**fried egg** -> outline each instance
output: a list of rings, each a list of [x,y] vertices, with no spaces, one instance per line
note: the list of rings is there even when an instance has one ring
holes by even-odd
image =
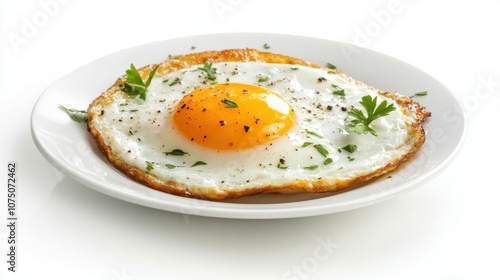
[[[273,191],[296,191],[317,192],[336,191],[390,171],[413,155],[423,143],[425,136],[422,124],[429,113],[412,100],[394,93],[383,92],[356,81],[341,72],[304,63],[288,63],[241,59],[204,60],[203,64],[191,62],[192,54],[169,63],[177,65],[171,69],[160,68],[151,81],[144,99],[134,98],[123,92],[124,78],[120,78],[116,84],[89,106],[89,130],[112,164],[132,178],[152,188],[177,195],[217,200]],[[377,135],[348,132],[345,125],[349,122],[348,111],[360,107],[361,98],[368,95],[392,104],[396,109],[389,114],[376,120],[371,124]],[[144,77],[152,70],[151,66],[141,69]],[[241,52],[258,52],[254,50],[237,50]],[[211,66],[211,74],[205,70]]]

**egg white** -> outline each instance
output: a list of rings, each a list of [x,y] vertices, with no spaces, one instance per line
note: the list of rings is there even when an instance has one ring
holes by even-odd
[[[280,94],[293,108],[297,116],[297,122],[286,135],[273,141],[250,149],[231,151],[218,151],[206,148],[193,143],[177,132],[171,117],[178,102],[197,87],[208,86],[206,78],[197,66],[170,73],[161,77],[155,77],[148,89],[146,100],[132,99],[126,95],[118,96],[106,109],[102,117],[95,121],[95,127],[100,130],[105,143],[128,164],[148,172],[163,181],[172,181],[186,185],[219,189],[241,189],[272,185],[284,185],[299,180],[332,180],[347,179],[364,175],[381,168],[408,152],[410,145],[406,143],[410,129],[408,116],[404,114],[402,108],[391,100],[378,94],[374,89],[358,86],[342,77],[326,70],[294,65],[250,62],[213,63],[218,83],[233,82],[260,85]],[[378,101],[387,100],[395,106],[397,110],[371,123],[379,135],[346,133],[345,129],[347,112],[352,107],[361,108],[359,102],[364,95],[378,96]],[[358,149],[352,154],[341,148],[349,144],[356,145]],[[179,149],[187,153],[181,156],[168,155],[164,153]],[[333,84],[345,90],[345,96],[335,95]],[[325,157],[314,146],[321,145],[329,152]],[[258,82],[260,77],[270,77],[266,82]],[[331,158],[331,163],[324,165],[327,158]],[[303,148],[305,142],[314,143]],[[192,167],[197,162],[207,163]]]

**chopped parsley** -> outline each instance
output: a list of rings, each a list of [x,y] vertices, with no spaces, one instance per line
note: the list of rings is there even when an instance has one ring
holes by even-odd
[[[314,148],[324,157],[325,157],[329,154],[328,150],[321,145],[322,144],[316,144],[318,145],[314,145]]]
[[[270,81],[269,80],[270,78],[266,76],[260,76],[258,80],[259,83],[264,82]]]
[[[203,165],[207,165],[207,163],[202,161],[198,161],[196,162],[192,165],[190,166],[193,167]]]
[[[284,164],[279,163],[277,166],[278,169],[282,169],[283,170],[288,169],[288,166],[282,165]]]
[[[357,146],[353,144],[349,144],[341,148],[344,150],[350,153],[352,153],[356,151],[357,150]]]
[[[237,108],[238,106],[236,102],[226,99],[224,99],[220,101],[226,105],[226,108]]]
[[[409,97],[411,98],[418,97],[427,96],[428,92],[426,91],[421,91],[423,92],[418,92],[414,94],[411,96]]]
[[[313,144],[312,142],[304,142],[302,146],[300,147],[306,147]]]
[[[335,70],[337,68],[334,64],[328,63],[327,62],[327,66],[326,64],[327,68]]]
[[[307,166],[303,167],[303,169],[310,170],[314,170],[318,168],[320,166],[316,165],[310,165],[312,166]]]
[[[59,105],[59,109],[60,109],[66,113],[71,119],[72,120],[76,122],[83,123],[88,121],[88,118],[87,111],[83,110],[79,110],[67,108],[61,105]]]
[[[334,87],[334,92],[333,90],[332,94],[344,97],[345,95],[345,90],[334,84],[332,84],[333,89]]]
[[[333,159],[331,158],[326,158],[323,162],[324,165],[327,165],[333,163]]]
[[[169,152],[164,152],[165,155],[182,156],[186,154],[188,154],[188,153],[183,151],[179,149],[175,149]]]
[[[207,74],[207,78],[211,81],[215,81],[216,79],[215,74],[217,69],[216,68],[212,68],[212,63],[205,62],[203,67],[198,67],[198,70],[200,70],[206,73]]]
[[[323,138],[323,136],[322,136],[316,132],[308,130],[309,129],[306,129],[306,133],[317,137],[319,138]]]
[[[154,169],[154,167],[152,163],[148,161],[145,161],[146,165],[146,169],[148,172]]]
[[[159,65],[155,66],[149,74],[148,79],[144,83],[140,74],[134,65],[135,64],[131,64],[130,69],[126,70],[126,80],[123,89],[123,91],[133,98],[139,96],[139,99],[146,100],[146,93],[149,86],[159,66]]]
[[[354,132],[358,134],[364,134],[369,132],[374,136],[378,136],[376,132],[370,125],[373,121],[381,117],[386,116],[391,112],[395,110],[394,104],[388,104],[387,100],[382,101],[377,107],[377,97],[373,98],[369,95],[367,95],[362,97],[362,101],[358,102],[365,108],[367,114],[365,115],[361,110],[354,108],[348,111],[348,116],[353,118],[350,123],[346,125],[346,132]]]

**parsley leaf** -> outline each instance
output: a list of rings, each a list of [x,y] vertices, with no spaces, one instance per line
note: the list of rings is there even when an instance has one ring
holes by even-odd
[[[345,97],[345,90],[334,84],[331,84],[334,89],[334,92],[333,90],[332,94],[337,95],[343,97]]]
[[[270,81],[269,80],[270,78],[266,76],[260,76],[258,80],[259,83],[264,82]]]
[[[387,105],[389,104],[386,100],[382,101],[377,107],[377,97],[373,98],[369,95],[367,95],[362,97],[362,101],[358,102],[365,108],[367,114],[366,117],[362,110],[357,109],[353,108],[348,111],[348,116],[353,118],[350,123],[346,125],[346,132],[354,132],[358,134],[364,134],[368,132],[375,136],[378,136],[375,130],[370,127],[370,124],[375,120],[379,118],[387,115],[391,112],[395,110],[394,104]]]
[[[280,162],[277,166],[278,169],[282,169],[283,170],[288,169],[288,166],[282,165]]]
[[[135,64],[131,64],[130,69],[126,70],[126,81],[123,88],[123,91],[133,98],[139,96],[139,99],[146,100],[146,93],[149,86],[159,66],[159,65],[155,66],[155,67],[149,74],[148,78],[144,84],[144,82],[140,74],[134,65]]]
[[[308,130],[309,129],[306,129],[306,133],[317,137],[319,138],[323,138],[323,136],[316,132]]]
[[[206,73],[209,80],[214,81],[216,80],[215,74],[216,72],[216,68],[212,68],[212,63],[205,62],[203,67],[198,67],[198,70],[200,70]]]
[[[83,110],[79,110],[67,108],[61,105],[59,105],[59,109],[60,109],[66,113],[72,120],[80,123],[87,122],[88,120],[88,118],[87,111]]]
[[[224,99],[220,101],[226,105],[226,108],[238,108],[238,106],[236,102],[226,99]]]
[[[428,92],[426,91],[421,91],[423,92],[418,92],[414,94],[411,96],[409,97],[411,98],[418,97],[427,96]]]
[[[337,68],[334,64],[328,63],[327,64],[327,68],[332,69],[336,69]]]
[[[307,166],[303,167],[303,169],[310,170],[314,170],[318,168],[320,166],[316,165],[310,165],[312,166]]]
[[[327,165],[333,163],[333,159],[331,158],[326,158],[323,163],[325,165]]]
[[[201,165],[206,165],[207,163],[202,161],[198,161],[194,163],[191,167],[193,167]]]
[[[312,142],[304,142],[302,146],[300,147],[306,147],[313,144]]]
[[[341,148],[344,150],[350,153],[352,153],[356,151],[357,149],[357,145],[353,144],[349,144]]]
[[[148,161],[145,161],[146,165],[146,169],[148,172],[155,169],[154,168],[154,167],[152,163]]]
[[[176,166],[172,164],[165,164],[165,166],[169,169],[174,169],[178,166]]]
[[[186,154],[188,154],[188,153],[183,151],[179,149],[175,149],[169,152],[164,152],[165,155],[182,156]]]
[[[328,150],[321,145],[322,144],[316,144],[318,145],[314,145],[314,148],[324,157],[325,157],[329,154]]]

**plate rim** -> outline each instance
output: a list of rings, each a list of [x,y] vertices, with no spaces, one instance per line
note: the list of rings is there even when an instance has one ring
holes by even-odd
[[[234,208],[218,207],[222,205],[228,205],[228,202],[209,201],[210,207],[203,207],[192,202],[197,199],[180,197],[165,193],[161,194],[169,196],[175,201],[189,200],[184,205],[161,202],[143,197],[132,197],[83,175],[63,165],[54,155],[50,154],[40,139],[37,128],[37,114],[41,103],[53,86],[79,71],[107,57],[121,53],[135,50],[156,44],[164,44],[173,40],[192,40],[197,38],[225,36],[235,37],[242,36],[265,37],[270,36],[287,37],[302,40],[319,40],[333,44],[341,44],[353,46],[353,44],[322,38],[290,34],[243,32],[236,33],[228,32],[177,37],[129,47],[100,57],[88,63],[81,66],[56,80],[47,87],[38,98],[33,107],[30,119],[30,129],[33,140],[37,148],[49,163],[64,174],[89,188],[112,197],[143,206],[183,214],[209,217],[247,219],[261,219],[294,218],[313,216],[336,213],[364,207],[390,199],[397,195],[404,194],[433,179],[450,165],[450,162],[456,158],[462,148],[466,138],[468,129],[468,116],[462,103],[449,89],[436,79],[420,69],[395,57],[373,50],[365,48],[361,49],[395,60],[423,73],[443,87],[454,99],[463,118],[463,129],[460,134],[457,144],[446,158],[431,171],[401,187],[393,189],[388,192],[338,204],[334,208],[330,205],[324,205],[316,207],[303,207],[276,209],[259,209],[259,207],[249,210],[245,208],[251,205],[279,205],[284,203],[264,204],[231,204],[235,205],[246,205],[242,209]],[[289,202],[288,205],[293,204],[301,205],[301,202]],[[207,204],[204,200],[202,204]]]

